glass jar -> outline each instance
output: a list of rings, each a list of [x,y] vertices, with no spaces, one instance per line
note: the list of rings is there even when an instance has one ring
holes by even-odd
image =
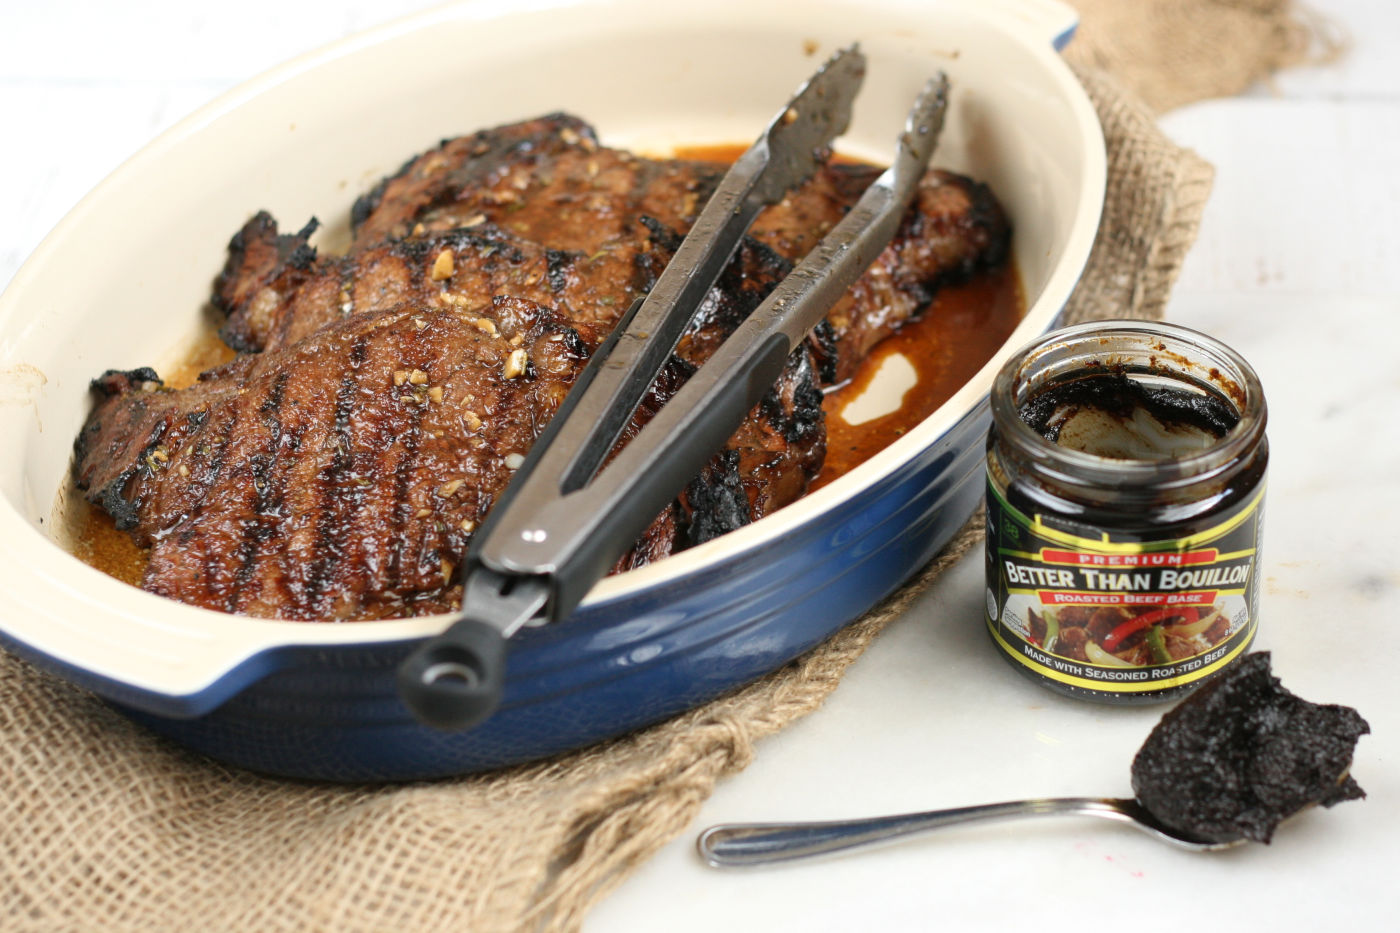
[[[1163,323],[1125,321],[1082,324],[1054,332],[1016,354],[999,373],[991,392],[992,427],[988,440],[986,567],[986,622],[991,638],[1014,669],[1065,695],[1115,704],[1151,703],[1179,698],[1237,660],[1250,646],[1258,627],[1259,547],[1268,452],[1264,395],[1255,372],[1239,354],[1202,333]],[[1022,409],[1037,400],[1053,403],[1072,381],[1114,377],[1166,392],[1163,396],[1212,405],[1234,417],[1234,425],[1198,440],[1195,450],[1150,456],[1104,456],[1048,439],[1029,424]]]

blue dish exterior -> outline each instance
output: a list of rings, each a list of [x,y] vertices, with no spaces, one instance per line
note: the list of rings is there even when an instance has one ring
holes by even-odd
[[[1069,25],[1061,32],[1052,39],[1052,47],[1058,52],[1062,52],[1073,38],[1077,31],[1078,25],[1077,18],[1073,23]]]
[[[262,772],[301,778],[357,782],[432,778],[492,769],[568,751],[660,721],[773,671],[813,647],[888,595],[946,544],[976,508],[983,489],[983,445],[990,418],[985,399],[934,444],[894,473],[820,517],[793,530],[766,553],[740,552],[669,585],[584,609],[557,626],[523,631],[512,640],[506,690],[501,707],[485,724],[466,733],[444,733],[416,724],[397,696],[393,671],[415,642],[281,650],[277,659],[254,659],[243,671],[277,668],[198,718],[174,718],[147,701],[123,710],[146,726],[215,759]]]

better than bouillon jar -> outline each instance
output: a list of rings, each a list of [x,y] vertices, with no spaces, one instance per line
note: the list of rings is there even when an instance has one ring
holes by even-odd
[[[1258,624],[1259,548],[1267,458],[1266,407],[1257,375],[1240,355],[1201,333],[1166,324],[1126,321],[1079,325],[1051,333],[1007,362],[990,393],[993,424],[988,441],[986,568],[986,621],[991,637],[1014,668],[1062,694],[1118,704],[1161,702],[1186,694],[1239,658],[1252,642]]]

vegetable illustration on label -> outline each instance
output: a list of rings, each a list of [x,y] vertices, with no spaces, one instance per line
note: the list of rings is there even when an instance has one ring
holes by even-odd
[[[1209,676],[1247,649],[1257,625],[1256,556],[1260,492],[1227,521],[1185,539],[1115,541],[1107,532],[1096,538],[1075,535],[1053,517],[1025,515],[1005,501],[994,486],[989,486],[989,567],[988,622],[994,639],[1020,662],[1061,683],[1098,690],[1127,693],[1181,686]]]

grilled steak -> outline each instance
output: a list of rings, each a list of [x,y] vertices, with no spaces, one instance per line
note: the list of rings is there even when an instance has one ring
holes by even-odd
[[[588,355],[591,339],[548,310],[524,301],[504,300],[478,314],[407,305],[342,321],[285,350],[243,357],[180,392],[163,391],[148,372],[106,374],[98,386],[108,397],[98,405],[78,445],[79,483],[153,551],[142,586],[155,592],[209,608],[287,618],[383,617],[437,608],[475,523],[508,479],[513,456],[527,452],[537,423],[547,420]]]
[[[725,165],[693,161],[649,159],[599,145],[593,129],[574,117],[558,114],[450,140],[411,160],[354,205],[355,252],[386,240],[418,237],[487,222],[548,248],[596,256],[604,250],[625,258],[638,234],[638,223],[647,216],[684,234],[725,174]],[[824,384],[845,382],[876,343],[926,307],[938,288],[1005,262],[1009,241],[1008,220],[987,187],[962,176],[936,170],[926,173],[914,204],[894,241],[828,316],[830,328],[818,333]],[[750,235],[792,262],[800,260],[846,213],[881,170],[870,166],[825,162],[810,179],[760,215]]]
[[[298,341],[241,357],[181,391],[167,391],[152,370],[107,373],[94,384],[101,398],[77,443],[77,486],[152,550],[143,587],[206,608],[294,619],[378,618],[448,611],[461,599],[454,575],[475,529],[605,333],[525,298],[499,297],[478,302],[413,300],[337,318]],[[798,497],[819,469],[825,446],[819,394],[809,353],[798,350],[778,383],[703,472],[619,563],[619,570],[641,565],[744,524]],[[711,311],[690,346],[715,344],[760,302],[787,270],[787,263],[763,247],[744,248],[706,303]],[[688,377],[698,361],[683,351],[672,359],[639,410],[624,443]]]
[[[237,350],[257,351],[287,346],[342,318],[407,302],[473,307],[505,294],[556,307],[572,319],[608,330],[655,279],[657,262],[647,253],[653,246],[646,236],[636,237],[623,249],[599,252],[593,255],[549,249],[484,223],[420,239],[389,241],[343,257],[318,258],[305,241],[311,231],[306,228],[294,235],[279,235],[275,220],[260,212],[232,239],[228,263],[216,286],[214,304],[228,316],[220,335]]]
[[[289,235],[262,212],[235,235],[213,301],[227,316],[222,336],[244,355],[184,390],[168,391],[153,371],[109,372],[94,382],[99,402],[75,445],[77,486],[151,550],[143,587],[196,605],[253,615],[299,619],[385,618],[451,610],[461,600],[456,571],[481,521],[597,346],[634,300],[649,290],[725,169],[719,164],[644,159],[599,146],[591,129],[572,117],[552,116],[449,141],[411,162],[355,204],[355,243],[345,257],[319,256],[309,242],[316,221]],[[825,456],[820,387],[847,378],[874,342],[927,305],[938,286],[1005,259],[1008,226],[986,189],[962,178],[930,172],[897,238],[804,346],[793,353],[779,382],[616,568],[639,566],[757,519],[803,494]],[[623,437],[633,435],[843,214],[875,174],[865,167],[827,166],[788,199],[765,212],[703,305]]]
[[[551,248],[575,250],[591,254],[615,239],[635,236],[637,218],[646,214],[671,227],[688,227],[726,171],[725,166],[676,160],[652,160],[600,146],[593,129],[575,117],[557,114],[449,140],[417,157],[356,202],[352,212],[353,252],[393,239],[468,226],[484,220]]]

